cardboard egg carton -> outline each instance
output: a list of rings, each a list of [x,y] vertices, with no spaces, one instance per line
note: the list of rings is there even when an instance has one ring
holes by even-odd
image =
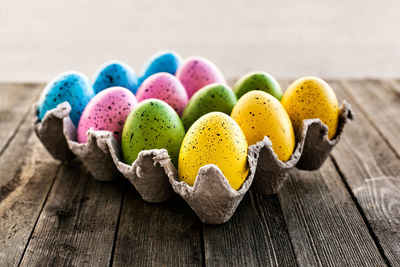
[[[97,181],[111,181],[123,176],[130,181],[143,199],[149,202],[164,202],[171,198],[175,192],[181,196],[191,207],[203,223],[216,224],[224,223],[230,219],[243,197],[250,187],[262,194],[272,194],[277,193],[286,180],[288,172],[295,167],[312,170],[320,167],[340,138],[346,123],[353,118],[350,105],[344,102],[340,112],[338,132],[333,140],[327,139],[327,127],[319,120],[304,120],[302,128],[297,139],[298,141],[294,152],[288,162],[281,162],[273,151],[271,142],[267,137],[248,148],[249,175],[238,190],[234,190],[219,168],[213,164],[209,164],[200,168],[193,187],[179,180],[178,173],[165,149],[142,150],[135,161],[130,165],[123,163],[121,149],[111,132],[105,131],[95,131],[91,129],[87,132],[88,142],[82,145],[76,141],[76,129],[69,117],[71,106],[65,101],[52,110],[48,111],[41,122],[37,117],[34,123],[35,133],[53,157],[62,161],[67,161],[77,156]]]

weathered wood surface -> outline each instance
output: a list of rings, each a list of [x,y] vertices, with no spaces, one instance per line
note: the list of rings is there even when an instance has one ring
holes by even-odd
[[[31,266],[37,264],[41,266],[68,266],[73,265],[108,266],[111,260],[112,249],[122,198],[122,191],[118,183],[102,183],[94,180],[80,164],[72,165],[63,164],[35,228],[21,264],[23,266]]]
[[[202,250],[201,223],[187,204],[181,198],[177,196],[165,203],[159,204],[153,204],[144,202],[134,190],[132,186],[127,186],[126,190],[117,237],[115,250],[114,265],[119,266],[203,266]]]
[[[32,123],[28,120],[22,125],[21,129],[11,142],[8,148],[0,159],[0,180],[4,182],[0,186],[0,266],[13,266],[18,263],[23,253],[35,224],[56,174],[59,164],[54,160],[50,156],[39,141],[32,133]]]
[[[252,193],[247,194],[230,221],[222,225],[216,226],[202,224],[184,201],[178,196],[164,204],[151,204],[144,202],[127,182],[101,183],[94,181],[78,163],[61,165],[50,157],[33,133],[29,114],[29,103],[16,101],[15,114],[4,121],[0,121],[0,128],[5,127],[9,133],[0,142],[6,148],[0,156],[0,265],[75,265],[117,266],[128,265],[171,265],[212,266],[216,265],[309,266],[313,265],[334,266],[380,266],[388,264],[395,266],[400,265],[399,189],[400,169],[395,137],[385,125],[386,121],[381,116],[367,115],[381,107],[391,114],[398,109],[393,87],[397,80],[375,85],[379,91],[383,85],[390,99],[381,98],[377,104],[372,100],[363,104],[357,102],[355,106],[357,117],[355,123],[347,128],[342,141],[333,151],[332,156],[318,172],[293,171],[287,183],[278,195],[262,196]],[[355,98],[352,84],[362,91],[364,81],[331,82],[340,99],[349,99],[352,103]],[[12,91],[13,85],[0,85],[2,93]],[[39,88],[43,85],[28,85],[27,88]],[[284,81],[281,87],[285,88],[288,82]],[[380,123],[385,130],[378,130]],[[37,90],[32,97],[39,95]]]
[[[204,225],[204,244],[206,265],[215,266],[222,263],[231,266],[296,266],[296,260],[285,224],[278,200],[276,196],[260,196],[249,193],[244,198],[231,220],[224,224],[216,226],[210,225]]]
[[[366,101],[364,105],[352,105],[356,114],[356,119],[351,127],[347,128],[342,140],[332,152],[332,156],[356,200],[359,205],[382,249],[385,256],[393,266],[400,266],[400,160],[395,153],[385,141],[385,138],[393,145],[392,138],[399,138],[399,134],[388,134],[384,139],[370,123],[370,119],[377,125],[382,125],[385,121],[389,123],[388,119],[384,120],[381,116],[371,113],[378,112],[378,106],[385,110],[394,110],[390,106],[396,103],[391,98],[385,99],[386,107],[379,100],[373,102],[361,97]],[[360,88],[365,84],[364,88],[370,87],[370,81],[357,83],[353,82],[345,83],[331,82],[332,87],[340,98],[349,99],[351,93],[359,95],[362,93]],[[391,121],[400,121],[399,115],[391,114]],[[389,127],[384,128],[383,134],[387,133]],[[378,86],[378,92],[382,92],[388,88],[380,90]]]
[[[8,144],[10,139],[14,137],[19,128],[29,115],[32,110],[32,104],[43,87],[43,84],[16,84],[9,83],[5,84],[0,84],[0,156]]]
[[[394,85],[381,80],[371,80],[357,81],[351,80],[340,83],[346,89],[347,95],[360,109],[359,109],[368,120],[374,125],[376,129],[385,139],[396,152],[400,158],[400,94],[394,90],[398,88]]]

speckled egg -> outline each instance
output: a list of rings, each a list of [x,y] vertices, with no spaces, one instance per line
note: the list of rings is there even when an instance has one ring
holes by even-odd
[[[77,126],[83,110],[94,95],[93,89],[87,77],[78,72],[66,72],[57,76],[47,84],[41,95],[38,105],[37,115],[40,120],[45,116],[46,112],[57,107],[57,105],[64,102],[68,102],[71,107],[71,111],[69,115],[73,123]]]
[[[169,104],[180,116],[188,102],[188,97],[185,89],[178,79],[174,76],[168,73],[158,73],[151,76],[145,80],[139,88],[136,96],[139,102],[147,99],[154,98],[162,100]]]
[[[198,119],[189,129],[183,141],[179,156],[179,163],[178,174],[181,181],[185,181],[189,185],[193,186],[199,170],[202,166],[209,164],[214,164],[219,167],[233,189],[238,190],[245,180],[248,174],[249,170],[247,162],[247,142],[245,136],[236,122],[226,114],[219,112],[213,112],[205,115]]]
[[[94,130],[104,130],[112,132],[116,140],[120,143],[123,126],[126,118],[130,112],[138,103],[135,96],[128,89],[121,87],[111,87],[102,91],[93,97],[84,110],[79,122],[77,130],[77,139],[79,143],[87,143],[87,138],[86,133],[91,127]]]
[[[282,91],[280,85],[276,79],[271,75],[267,73],[263,72],[252,72],[245,75],[238,80],[234,85],[233,89],[237,96],[239,98],[245,94],[250,91],[256,90],[260,90],[270,94],[279,100],[281,100],[282,96]]]
[[[319,118],[324,124],[328,126],[328,138],[332,139],[335,135],[337,130],[339,114],[338,102],[335,94],[332,88],[322,79],[315,77],[304,77],[297,80],[290,85],[284,94],[281,101],[282,104],[285,108],[291,119],[295,132],[298,131],[304,119],[314,119]]]
[[[223,84],[211,84],[204,87],[195,93],[190,100],[185,109],[181,117],[186,130],[197,120],[197,119],[206,114],[214,111],[218,111],[230,115],[234,105],[237,101],[237,98],[235,94],[230,88]]]
[[[165,51],[161,51],[152,56],[144,65],[142,71],[141,77],[138,80],[139,85],[150,76],[156,73],[162,72],[166,72],[175,75],[178,68],[181,64],[182,60],[181,56],[174,51],[167,50]]]
[[[209,84],[214,83],[218,83],[227,84],[220,70],[210,61],[204,58],[200,57],[189,57],[182,64],[177,71],[176,76],[181,82],[185,88],[187,92],[190,99],[192,95],[200,89]]]
[[[122,62],[118,61],[112,61],[107,63],[100,68],[95,76],[95,81],[93,87],[96,94],[105,89],[111,87],[118,86],[123,87],[129,89],[134,95],[137,89],[138,85],[137,77],[133,70],[126,64]]]
[[[231,117],[239,124],[245,135],[249,144],[252,145],[262,140],[266,135],[272,143],[272,147],[278,158],[279,159],[284,162],[288,160],[293,152],[295,145],[295,137],[292,125],[289,116],[284,108],[276,98],[269,94],[262,91],[251,91],[240,98],[232,111]]]
[[[180,147],[183,139],[185,135],[185,131],[182,123],[178,115],[166,102],[156,99],[148,99],[138,104],[135,109],[131,111],[127,118],[123,128],[122,137],[121,141],[123,158],[126,164],[131,164],[135,161],[140,151],[154,149],[166,149],[174,165],[177,166]]]

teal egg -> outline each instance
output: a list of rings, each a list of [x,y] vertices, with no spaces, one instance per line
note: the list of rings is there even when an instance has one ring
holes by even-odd
[[[252,72],[245,75],[238,80],[233,87],[233,91],[237,94],[238,99],[245,94],[250,91],[256,90],[260,90],[265,92],[273,96],[279,100],[281,100],[282,96],[282,91],[280,85],[276,79],[268,73],[262,72]]]
[[[83,111],[87,104],[95,95],[94,91],[87,77],[79,72],[72,71],[62,73],[54,78],[53,80],[48,83],[42,93],[38,103],[37,117],[42,120],[47,112],[48,111],[55,108],[60,104],[67,101],[71,107],[70,117],[75,126],[77,126]]]
[[[204,115],[211,112],[218,111],[230,115],[233,108],[237,101],[237,98],[234,92],[228,87],[226,85],[215,83],[216,84],[211,84],[204,87],[195,93],[189,101],[185,108],[181,118],[186,130],[199,118]]]
[[[142,82],[152,75],[157,73],[164,72],[174,75],[179,67],[182,63],[182,59],[180,55],[174,51],[170,50],[166,50],[164,51],[160,51],[154,55],[147,61],[143,67],[141,76],[138,80],[139,87],[142,83]]]
[[[123,128],[121,142],[123,159],[125,163],[132,164],[136,159],[140,151],[144,150],[159,149],[166,149],[174,165],[177,167],[179,152],[185,133],[184,127],[181,120],[172,107],[162,100],[154,99],[149,99],[141,102],[131,111],[126,120]]]

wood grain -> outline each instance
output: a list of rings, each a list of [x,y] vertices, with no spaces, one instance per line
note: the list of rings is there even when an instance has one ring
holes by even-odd
[[[360,108],[359,111],[364,114],[369,121],[381,134],[390,145],[396,152],[400,159],[400,140],[399,136],[400,130],[400,120],[399,116],[400,112],[400,94],[388,86],[388,84],[380,80],[349,80],[340,84],[347,89],[348,97]]]
[[[206,265],[213,266],[221,265],[232,266],[294,266],[297,264],[283,217],[278,200],[276,196],[253,196],[250,191],[244,198],[230,221],[221,225],[204,225],[204,240]]]
[[[298,262],[303,266],[385,266],[384,261],[352,199],[341,180],[332,162],[328,160],[320,170],[311,172],[295,170],[291,173],[287,183],[278,194]]]
[[[27,244],[33,228],[40,213],[57,171],[59,163],[52,159],[45,149],[33,133],[30,117],[24,123],[19,131],[9,145],[8,148],[0,158],[0,230],[0,266],[13,266],[17,265]]]
[[[203,262],[202,255],[201,232],[201,223],[187,204],[178,195],[168,202],[157,204],[153,204],[147,203],[141,199],[137,192],[133,190],[132,186],[127,186],[123,206],[119,227],[115,250],[115,256],[112,265],[120,266],[202,266]]]
[[[77,266],[81,265],[100,266],[109,266],[115,233],[122,199],[122,190],[118,183],[103,183],[95,181],[84,169],[79,163],[73,165],[62,165],[58,175],[34,231],[21,263],[22,266]]]
[[[384,177],[398,177],[400,173],[400,160],[371,123],[370,118],[365,117],[366,111],[359,108],[366,108],[367,102],[364,106],[356,105],[352,105],[356,114],[356,119],[352,125],[346,129],[342,139],[338,145],[332,152],[333,157],[344,179],[353,193],[382,249],[385,256],[393,266],[400,266],[400,237],[399,208],[400,196],[398,179]],[[353,87],[343,87],[341,83],[330,82],[339,98],[348,99],[351,97],[350,92],[354,93]],[[357,87],[359,88],[365,83],[361,82]]]
[[[40,90],[44,84],[20,83],[21,84],[8,83],[1,83],[0,86],[0,155],[2,154],[5,148],[23,123],[32,111],[32,103],[36,100]]]

